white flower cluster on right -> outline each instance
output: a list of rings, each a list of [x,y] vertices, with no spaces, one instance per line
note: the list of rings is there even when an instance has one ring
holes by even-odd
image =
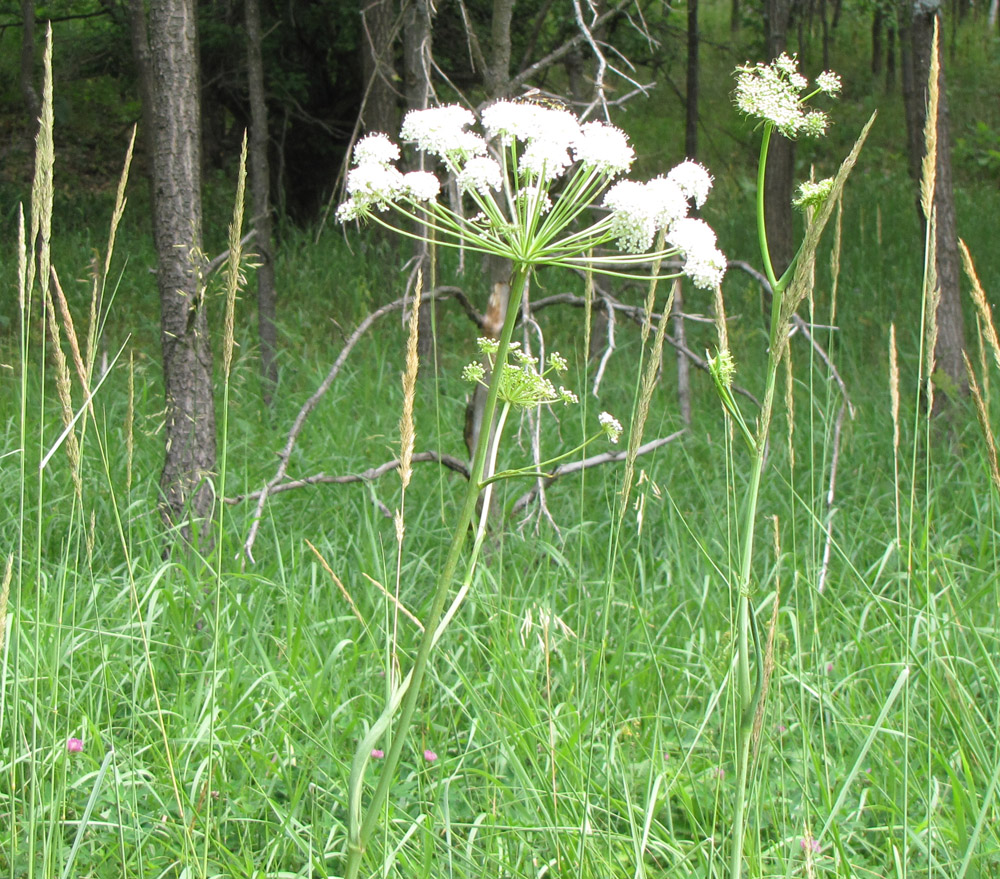
[[[604,204],[611,209],[612,228],[621,249],[635,253],[645,252],[651,247],[657,232],[664,231],[666,239],[685,259],[683,271],[699,288],[714,289],[721,281],[726,269],[726,257],[717,249],[715,232],[702,220],[688,217],[691,200],[698,209],[704,204],[712,185],[712,178],[704,167],[693,161],[684,161],[667,175],[644,183],[621,181],[606,193]]]
[[[770,64],[746,65],[738,68],[737,81],[734,98],[739,109],[746,114],[771,123],[786,137],[794,138],[801,134],[808,136],[820,136],[825,133],[829,123],[827,114],[819,110],[806,110],[805,103],[816,94],[836,95],[841,89],[840,77],[831,71],[824,72],[817,77],[813,91],[803,96],[810,83],[798,70],[797,56],[783,53]]]
[[[690,209],[703,206],[714,182],[706,169],[694,161],[684,161],[667,174],[645,183],[618,179],[631,168],[635,154],[624,131],[604,121],[581,122],[568,109],[515,101],[499,101],[482,109],[480,134],[472,130],[477,118],[471,110],[455,105],[408,112],[399,133],[453,177],[462,196],[473,203],[473,212],[457,211],[439,200],[441,182],[429,170],[404,174],[395,167],[401,151],[385,134],[370,134],[356,145],[346,187],[349,198],[337,209],[340,222],[368,218],[409,235],[404,224],[394,225],[378,216],[393,211],[417,219],[442,245],[468,248],[505,257],[524,265],[558,265],[631,275],[639,265],[674,256],[683,256],[683,271],[699,287],[712,288],[720,284],[727,264],[724,255],[716,248],[715,235],[703,221],[689,218]],[[667,243],[655,253],[650,252],[659,232]],[[607,252],[608,244],[621,253]]]

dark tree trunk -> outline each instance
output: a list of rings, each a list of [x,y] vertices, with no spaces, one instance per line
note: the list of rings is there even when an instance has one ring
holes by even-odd
[[[891,26],[887,28],[886,39],[886,59],[884,88],[887,93],[894,89],[895,84],[897,41],[897,30],[895,26]]]
[[[792,206],[794,163],[794,143],[775,131],[772,136],[767,164],[764,196],[769,248],[774,269],[779,278],[794,257],[793,218]],[[787,30],[790,20],[791,0],[765,0],[765,38],[767,59],[774,59],[787,49]]]
[[[820,12],[822,39],[822,65],[824,70],[830,69],[830,54],[831,28],[828,22],[827,9],[827,4],[826,0],[820,0]]]
[[[830,27],[835,31],[839,24],[841,18],[843,6],[842,0],[834,0],[834,4],[833,15]]]
[[[739,32],[741,21],[740,22],[741,13],[740,0],[731,0],[730,23],[730,29],[732,34],[735,34]]]
[[[364,31],[364,43],[362,51],[363,69],[367,92],[362,108],[362,122],[367,132],[380,132],[395,135],[398,128],[397,95],[393,83],[396,78],[393,53],[395,8],[394,0],[362,0],[362,19]]]
[[[161,477],[164,518],[171,523],[207,517],[212,509],[216,448],[211,349],[208,338],[202,279],[200,125],[195,0],[150,0],[147,13],[141,0],[131,0],[132,32],[137,65],[143,78],[144,118],[151,161],[154,240],[158,256],[158,281],[161,309],[161,338],[166,406],[165,431],[165,462]]]
[[[487,69],[485,73],[485,84],[488,95],[493,99],[505,96],[508,89],[510,77],[511,43],[511,25],[513,14],[514,0],[494,0],[492,9],[490,53]]]
[[[29,131],[33,138],[37,130],[40,112],[40,102],[34,79],[35,48],[34,44],[35,6],[34,0],[21,0],[22,33],[20,63],[20,87],[29,123]]]
[[[885,19],[884,10],[877,4],[873,13],[871,31],[871,60],[870,67],[873,78],[879,76],[883,69],[883,38]]]
[[[687,43],[686,113],[685,142],[685,151],[687,156],[693,159],[697,157],[699,85],[699,50],[700,36],[698,18],[698,0],[688,0]]]
[[[257,275],[258,336],[260,348],[262,395],[266,406],[270,407],[277,382],[276,354],[277,350],[276,305],[272,221],[270,203],[270,182],[268,124],[262,57],[262,43],[259,0],[246,0],[245,9],[248,61],[248,82],[250,106],[249,164],[255,250],[259,256]]]
[[[429,0],[410,0],[405,9],[403,23],[403,55],[405,96],[407,109],[424,109],[428,107],[431,95],[430,72],[432,54],[432,23],[434,9]],[[418,350],[421,362],[429,362],[432,352],[434,317],[432,311],[435,302],[428,297],[420,307],[418,330]],[[415,241],[414,256],[423,271],[425,290],[430,279],[428,249],[426,243],[422,241]],[[416,156],[422,171],[424,160],[424,154],[419,152]]]
[[[936,229],[935,239],[937,280],[941,293],[937,316],[938,334],[935,355],[938,370],[947,376],[947,383],[963,394],[968,388],[961,354],[965,348],[964,325],[960,292],[960,275],[954,197],[951,174],[950,129],[943,65],[938,76],[938,106],[936,178],[933,207]],[[929,8],[925,0],[919,0],[908,9],[907,37],[904,43],[904,73],[903,78],[911,174],[919,184],[925,149],[924,137],[934,25],[940,18],[940,8]],[[935,394],[935,408],[940,409],[948,399],[946,393]],[[924,220],[917,195],[917,211]]]

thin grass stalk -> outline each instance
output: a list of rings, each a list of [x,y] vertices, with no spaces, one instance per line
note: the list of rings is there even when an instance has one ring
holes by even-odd
[[[225,306],[223,328],[223,395],[221,421],[219,436],[220,444],[217,492],[224,497],[228,466],[228,437],[231,372],[235,345],[234,332],[236,298],[245,281],[242,272],[242,232],[245,203],[247,153],[247,132],[243,134],[233,212],[228,231],[229,252],[225,278]],[[212,640],[210,689],[208,696],[208,757],[203,792],[211,789],[215,769],[216,755],[215,741],[216,689],[218,680],[222,597],[222,585],[225,545],[224,536],[225,504],[219,504],[216,546],[213,631],[217,634]],[[211,835],[207,830],[211,825],[214,798],[208,797],[206,801],[204,845],[200,864],[203,877],[208,875]],[[187,827],[187,835],[191,835],[198,812],[196,808]]]
[[[923,513],[923,612],[933,614],[933,587],[931,572],[932,542],[930,538],[932,512],[930,498],[932,447],[931,419],[934,411],[936,352],[938,334],[937,311],[942,297],[937,270],[936,206],[936,171],[938,147],[940,57],[939,42],[939,18],[935,16],[928,81],[928,103],[925,121],[925,154],[923,160],[921,184],[921,204],[926,220],[925,267],[922,305],[927,310],[926,373],[927,404],[924,415],[924,474],[925,498]],[[907,686],[903,695],[903,719],[902,726],[904,767],[902,820],[905,827],[909,825],[910,690]],[[933,707],[936,632],[935,627],[929,627],[926,642],[927,693],[925,717],[928,741],[933,737]],[[928,837],[934,837],[934,779],[932,750],[929,746],[926,753],[927,787],[925,792],[927,807],[925,815]],[[912,604],[910,597],[911,583],[907,580],[907,631],[913,631],[909,615]],[[912,638],[906,641],[907,672],[914,660]]]
[[[2,657],[4,649],[7,626],[7,619],[11,579],[12,581],[14,555],[10,552],[7,559],[2,584],[0,584],[0,664],[2,664]],[[0,710],[0,731],[4,727],[2,722],[4,713]]]
[[[130,494],[133,482],[134,440],[135,396],[135,384],[134,353],[130,349],[129,356],[128,383],[127,403],[125,425],[126,471],[126,492]]]
[[[966,371],[975,405],[976,412],[986,448],[991,477],[995,488],[1000,492],[1000,470],[995,442],[981,391],[970,361],[967,354],[963,351],[963,360],[965,364]]]
[[[394,516],[396,541],[396,569],[394,594],[386,593],[393,603],[392,611],[391,634],[387,647],[385,678],[386,682],[386,702],[390,701],[392,688],[396,686],[398,628],[405,529],[405,505],[407,489],[412,477],[412,458],[415,442],[415,431],[413,413],[419,361],[418,348],[421,300],[423,281],[422,269],[418,267],[409,317],[404,371],[402,380],[403,396],[403,407],[399,422],[400,444],[400,461],[399,472],[401,483],[400,505]]]
[[[896,541],[897,548],[901,546],[901,530],[899,478],[900,414],[900,383],[895,324],[891,322],[889,338],[889,376],[890,408],[893,427],[892,434],[893,465],[894,506]]]
[[[972,285],[971,295],[981,321],[981,332],[987,343],[993,356],[995,365],[1000,371],[1000,345],[992,314],[992,310],[988,302],[969,250],[964,241],[959,239],[959,248],[962,256],[963,268]]]
[[[25,246],[26,276],[23,289],[21,364],[22,373],[21,476],[22,500],[24,495],[25,458],[27,451],[27,431],[28,371],[30,363],[30,326],[32,307],[32,293],[36,279],[44,286],[49,277],[53,188],[54,149],[53,142],[52,36],[51,24],[47,30],[43,62],[43,97],[39,129],[36,137],[35,166],[31,197],[30,240]],[[23,788],[27,801],[27,849],[24,861],[35,865],[37,857],[37,829],[42,815],[39,765],[31,762]],[[44,540],[44,473],[39,469],[35,491],[33,517],[35,547],[30,564],[34,578],[40,578],[42,571],[42,548]],[[41,753],[39,720],[30,712],[30,737],[21,729],[21,712],[15,707],[15,735],[27,741],[32,755]],[[37,440],[40,458],[44,455],[45,437],[44,390],[40,397]],[[39,356],[39,387],[45,389],[46,357],[44,333]],[[30,705],[40,705],[40,675],[32,673]],[[32,645],[33,656],[41,656],[41,627],[33,626]],[[34,619],[42,620],[42,588],[34,590]],[[22,541],[27,510],[22,502],[19,517],[19,546]],[[20,610],[23,570],[19,564],[18,590],[14,605]],[[21,662],[15,664],[15,692],[19,692]],[[17,772],[12,767],[12,790],[16,789]],[[16,840],[20,837],[14,824],[11,837]],[[14,842],[13,861],[18,859]]]
[[[432,602],[412,668],[397,690],[398,702],[387,706],[386,711],[390,720],[398,714],[395,732],[383,763],[381,776],[362,820],[361,803],[364,770],[371,757],[367,736],[360,743],[353,762],[348,794],[349,828],[345,879],[357,879],[367,843],[388,797],[413,715],[449,590],[453,583],[479,496],[494,417],[496,413],[500,381],[531,267],[522,264],[515,267],[508,304],[483,413],[483,423],[474,454],[465,498],[457,519],[450,547],[439,575]]]
[[[655,387],[662,362],[662,349],[666,328],[673,305],[676,286],[672,286],[656,330],[649,362],[644,369],[639,395],[638,406],[629,429],[629,436],[616,531],[620,531],[623,520],[628,508],[634,479],[635,461],[641,444],[653,391]],[[652,266],[646,302],[646,318],[641,329],[641,341],[643,350],[649,336],[654,309],[660,264],[658,259]],[[660,231],[655,248],[661,251],[664,241],[664,232]]]

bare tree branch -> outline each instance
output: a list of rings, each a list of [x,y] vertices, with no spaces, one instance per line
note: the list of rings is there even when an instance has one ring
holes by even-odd
[[[511,79],[509,85],[509,90],[514,92],[542,71],[564,58],[571,50],[587,40],[585,34],[581,32],[573,36],[556,49],[523,70]],[[590,25],[591,30],[596,28],[620,14],[633,0],[621,0],[615,6],[598,16]]]
[[[291,490],[317,484],[348,484],[373,481],[388,473],[397,469],[400,465],[399,459],[393,459],[375,467],[371,467],[359,473],[351,474],[334,475],[321,472],[301,479],[289,480],[279,483],[267,490],[270,497]],[[468,465],[463,460],[448,454],[430,451],[413,454],[413,463],[436,462],[468,479],[469,475]],[[265,489],[262,489],[254,492],[224,498],[225,503],[235,505],[246,501],[259,500]]]
[[[550,483],[560,477],[608,463],[623,461],[627,455],[627,448],[614,451],[604,452],[579,461],[572,462],[558,466],[543,477],[546,482]],[[687,432],[685,427],[667,436],[648,441],[640,446],[636,453],[637,457],[647,454],[677,439]],[[538,491],[538,483],[531,489],[517,498],[508,515],[512,517],[533,501]]]
[[[261,523],[264,506],[271,491],[284,482],[293,449],[309,415],[334,382],[351,352],[363,335],[377,320],[394,311],[402,309],[410,299],[403,297],[380,307],[363,319],[348,339],[323,381],[302,406],[290,430],[284,447],[279,454],[279,465],[275,474],[256,495],[257,504],[251,527],[242,549],[244,559],[253,563],[252,549]],[[455,294],[430,291],[428,298],[445,299]]]
[[[546,297],[533,303],[533,311],[537,312],[543,308],[558,304],[564,304],[582,308],[585,307],[585,298],[569,293],[562,293]],[[602,298],[609,302],[614,311],[627,315],[634,322],[641,325],[646,319],[645,309],[640,306],[633,306],[623,303],[606,293],[601,293]],[[704,372],[709,372],[709,363],[667,333],[664,337],[665,341],[679,352],[683,353],[696,368]],[[748,390],[734,383],[733,392],[742,396],[759,406],[761,402]],[[665,318],[662,314],[654,312],[650,317],[655,321]],[[693,320],[698,318],[685,314],[685,319]]]

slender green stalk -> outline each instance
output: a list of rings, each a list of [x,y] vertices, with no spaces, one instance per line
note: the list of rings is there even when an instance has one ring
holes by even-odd
[[[500,382],[511,338],[531,266],[522,264],[516,267],[511,284],[511,291],[483,414],[483,429],[480,433],[473,458],[467,492],[457,520],[448,553],[440,572],[430,612],[424,622],[424,630],[412,668],[396,693],[406,690],[398,705],[398,720],[378,784],[362,821],[360,802],[363,785],[363,772],[370,758],[369,736],[362,739],[353,761],[349,794],[349,828],[348,853],[345,872],[346,879],[357,879],[366,846],[387,800],[412,718],[444,608],[467,539],[468,529],[475,513],[490,441],[490,429],[496,410]],[[396,712],[396,706],[391,702],[381,720],[391,721]]]
[[[766,161],[773,124],[765,123],[758,169],[757,202],[758,234],[763,264],[772,289],[771,314],[765,392],[752,449],[752,466],[740,533],[741,551],[737,583],[737,666],[736,670],[737,706],[736,754],[737,760],[736,798],[734,803],[730,873],[730,879],[739,879],[742,872],[750,749],[753,722],[761,692],[760,680],[761,674],[759,637],[752,617],[751,585],[754,544],[754,528],[773,406],[776,381],[782,350],[780,335],[783,292],[789,275],[785,274],[780,282],[775,276],[768,248],[764,207],[764,189]],[[757,680],[751,683],[750,656],[751,637],[758,660],[755,669]]]

